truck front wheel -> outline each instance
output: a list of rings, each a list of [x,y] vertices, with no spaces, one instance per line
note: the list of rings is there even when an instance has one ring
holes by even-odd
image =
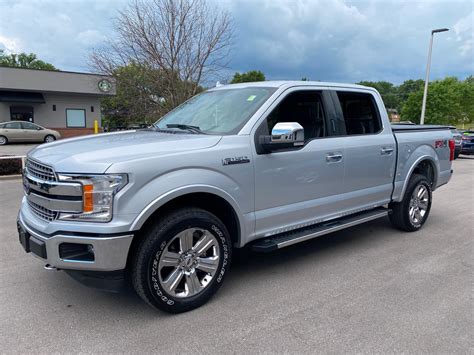
[[[206,210],[195,208],[184,208],[166,215],[145,232],[132,258],[131,267],[131,280],[138,295],[150,305],[166,312],[177,313],[188,311],[203,305],[214,295],[222,284],[231,262],[231,244],[229,234],[224,224],[215,216]]]
[[[411,232],[419,230],[426,221],[429,215],[431,206],[432,198],[431,184],[425,176],[417,174],[413,174],[410,179],[402,201],[398,203],[391,203],[389,207],[391,208],[392,212],[389,216],[391,222],[393,226],[401,230]]]

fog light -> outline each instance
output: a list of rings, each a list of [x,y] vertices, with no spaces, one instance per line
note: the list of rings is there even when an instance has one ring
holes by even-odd
[[[92,262],[95,260],[94,249],[92,245],[90,244],[65,243],[64,243],[59,244],[59,255],[62,260],[67,261],[73,261]]]

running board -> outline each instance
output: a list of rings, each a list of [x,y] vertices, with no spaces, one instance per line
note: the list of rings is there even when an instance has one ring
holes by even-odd
[[[260,239],[253,243],[251,247],[252,250],[258,252],[269,252],[311,239],[360,224],[386,216],[390,213],[390,210],[381,207],[362,212],[330,221],[291,231]]]

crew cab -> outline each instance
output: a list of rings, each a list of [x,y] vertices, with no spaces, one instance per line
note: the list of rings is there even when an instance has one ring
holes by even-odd
[[[433,191],[451,180],[454,143],[448,126],[390,125],[381,97],[375,89],[356,85],[318,82],[269,82],[219,86],[199,94],[158,120],[151,128],[68,139],[40,146],[28,154],[23,180],[25,192],[18,217],[19,238],[23,248],[43,261],[48,269],[61,269],[85,284],[108,289],[119,289],[127,278],[140,297],[154,308],[176,313],[193,309],[207,302],[221,285],[228,273],[234,249],[247,246],[257,252],[268,252],[362,223],[387,216],[395,227],[408,232],[420,230],[429,217]]]

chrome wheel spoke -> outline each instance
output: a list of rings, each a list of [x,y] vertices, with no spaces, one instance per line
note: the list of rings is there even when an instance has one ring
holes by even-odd
[[[426,210],[428,206],[428,200],[420,200],[418,206],[419,204],[419,206],[422,210]]]
[[[178,268],[174,269],[176,270],[173,270],[166,280],[162,282],[163,287],[165,288],[168,293],[173,293],[181,280],[184,274],[182,270]]]
[[[188,229],[184,231],[179,235],[180,248],[181,252],[185,252],[193,248],[193,236],[194,230],[192,229]]]
[[[212,246],[218,245],[214,237],[209,235],[208,233],[204,233],[193,248],[196,252],[198,256],[202,255]]]
[[[180,254],[174,252],[166,251],[165,251],[162,256],[160,262],[162,264],[162,268],[164,266],[176,266],[176,268],[179,264],[179,262]]]
[[[193,272],[188,275],[189,274],[186,274],[185,279],[185,284],[186,294],[187,296],[191,296],[199,292],[202,286],[195,272]]]
[[[205,258],[199,257],[198,259],[198,263],[196,267],[196,268],[213,275],[217,269],[217,268],[219,264],[219,258],[217,257],[211,257]]]

